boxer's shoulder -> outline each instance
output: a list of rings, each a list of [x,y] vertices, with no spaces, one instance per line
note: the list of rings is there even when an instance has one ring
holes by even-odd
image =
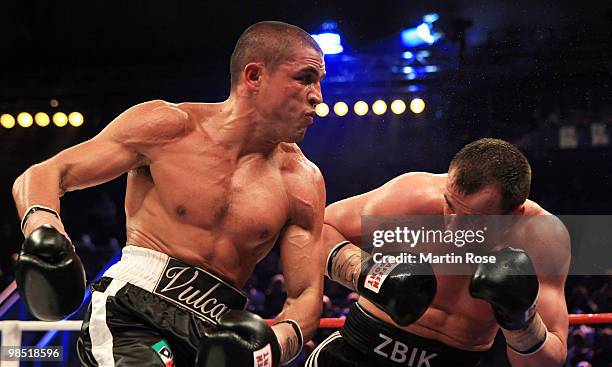
[[[517,232],[517,246],[525,250],[531,257],[536,267],[541,273],[554,274],[562,274],[568,270],[571,248],[571,243],[568,231],[563,222],[557,217],[540,208],[539,214],[525,215],[520,222]]]
[[[113,121],[115,136],[124,143],[129,144],[144,144],[149,145],[167,142],[184,136],[191,128],[189,113],[177,105],[160,100],[153,100],[136,105],[128,109]]]
[[[392,215],[409,214],[420,214],[427,215],[442,214],[443,210],[443,190],[446,180],[445,175],[440,175],[423,172],[410,172],[397,177],[391,180],[377,190],[369,205],[371,210],[378,214]]]
[[[307,175],[304,177],[317,178],[322,177],[320,170],[316,165],[305,156],[296,143],[280,143],[277,150],[277,158],[281,171],[296,173]]]

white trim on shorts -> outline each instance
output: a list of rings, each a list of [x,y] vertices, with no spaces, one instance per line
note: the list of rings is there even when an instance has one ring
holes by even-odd
[[[113,338],[109,328],[106,322],[106,301],[109,296],[115,296],[118,291],[126,285],[125,281],[113,279],[104,292],[95,291],[92,293],[91,306],[91,314],[89,324],[89,332],[92,345],[92,354],[97,362],[99,367],[114,367],[115,363],[113,351]]]
[[[333,341],[339,338],[342,338],[339,331],[336,331],[319,344],[312,352],[307,359],[305,363],[304,367],[318,367],[318,358],[319,354],[324,347],[329,344]]]
[[[167,254],[146,248],[132,245],[127,245],[122,250],[121,260],[114,264],[105,272],[103,276],[124,281],[152,293],[154,290],[160,278],[162,278],[164,270],[169,258]],[[210,276],[239,293],[243,295],[243,292],[205,269],[200,269]]]

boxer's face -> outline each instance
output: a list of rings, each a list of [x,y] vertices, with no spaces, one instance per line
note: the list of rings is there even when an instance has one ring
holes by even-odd
[[[445,204],[444,211],[445,215],[494,215],[503,214],[501,207],[501,203],[502,195],[498,188],[493,185],[489,185],[474,193],[469,195],[465,195],[458,191],[455,185],[455,170],[449,172],[444,193]]]
[[[268,135],[280,141],[287,142],[296,142],[302,140],[307,128],[314,122],[314,106],[322,102],[321,81],[325,73],[325,68],[323,56],[312,48],[297,48],[292,58],[280,64],[275,70],[266,72],[259,92],[258,107]]]

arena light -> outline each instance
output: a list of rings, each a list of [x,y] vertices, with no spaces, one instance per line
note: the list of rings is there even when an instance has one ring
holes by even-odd
[[[78,127],[82,125],[84,121],[84,118],[82,114],[78,112],[73,112],[68,115],[68,120],[71,126],[72,125],[74,127]]]
[[[0,117],[0,123],[4,128],[9,129],[14,127],[15,125],[15,119],[12,115],[8,114],[2,114]]]
[[[329,113],[330,110],[328,105],[325,103],[320,103],[316,105],[315,110],[316,114],[320,117],[326,117]]]
[[[341,38],[338,32],[337,28],[337,23],[333,22],[324,22],[321,27],[323,32],[318,34],[313,34],[311,35],[313,38],[321,48],[324,54],[337,54],[342,53],[344,49],[341,42]]]
[[[377,115],[381,115],[385,113],[387,109],[387,104],[382,100],[378,100],[373,103],[372,108],[373,113],[374,113]]]
[[[408,47],[416,47],[424,45],[431,45],[442,37],[442,33],[436,32],[433,25],[439,18],[438,14],[432,13],[424,16],[421,24],[416,27],[403,30],[400,35],[402,44]]]
[[[25,128],[30,127],[33,123],[33,118],[30,113],[24,112],[22,112],[18,114],[17,118],[17,122],[20,126]]]
[[[425,107],[425,103],[423,99],[419,98],[415,98],[411,100],[410,105],[410,109],[413,113],[418,114],[422,113],[424,111]]]
[[[341,101],[336,103],[335,104],[333,108],[333,109],[336,115],[341,116],[345,116],[348,112],[348,105],[344,102]]]
[[[392,112],[398,115],[404,113],[406,109],[406,105],[404,101],[399,99],[396,99],[391,103],[390,108]]]
[[[59,127],[65,127],[68,122],[68,118],[66,114],[62,112],[58,112],[54,114],[52,118],[54,124]]]
[[[48,115],[46,113],[42,112],[37,112],[34,117],[34,119],[37,125],[41,127],[45,127],[49,125],[50,123],[50,119]]]
[[[354,104],[354,112],[359,116],[363,116],[367,114],[369,109],[369,108],[368,104],[364,101],[359,101]]]

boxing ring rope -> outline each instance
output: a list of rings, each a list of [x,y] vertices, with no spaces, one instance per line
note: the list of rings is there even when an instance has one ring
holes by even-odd
[[[49,330],[70,331],[79,331],[83,320],[67,320],[55,322],[31,321],[8,320],[6,321],[0,321],[0,331],[2,334],[2,347],[9,346],[21,346],[21,333],[24,331],[45,331]],[[569,315],[569,325],[584,324],[592,325],[597,324],[612,324],[612,313],[602,313],[598,314],[573,314]],[[336,329],[344,326],[345,318],[321,318],[319,328],[324,329]],[[3,366],[11,367],[13,366],[18,367],[20,362],[4,362]],[[274,320],[265,320],[270,324]]]

